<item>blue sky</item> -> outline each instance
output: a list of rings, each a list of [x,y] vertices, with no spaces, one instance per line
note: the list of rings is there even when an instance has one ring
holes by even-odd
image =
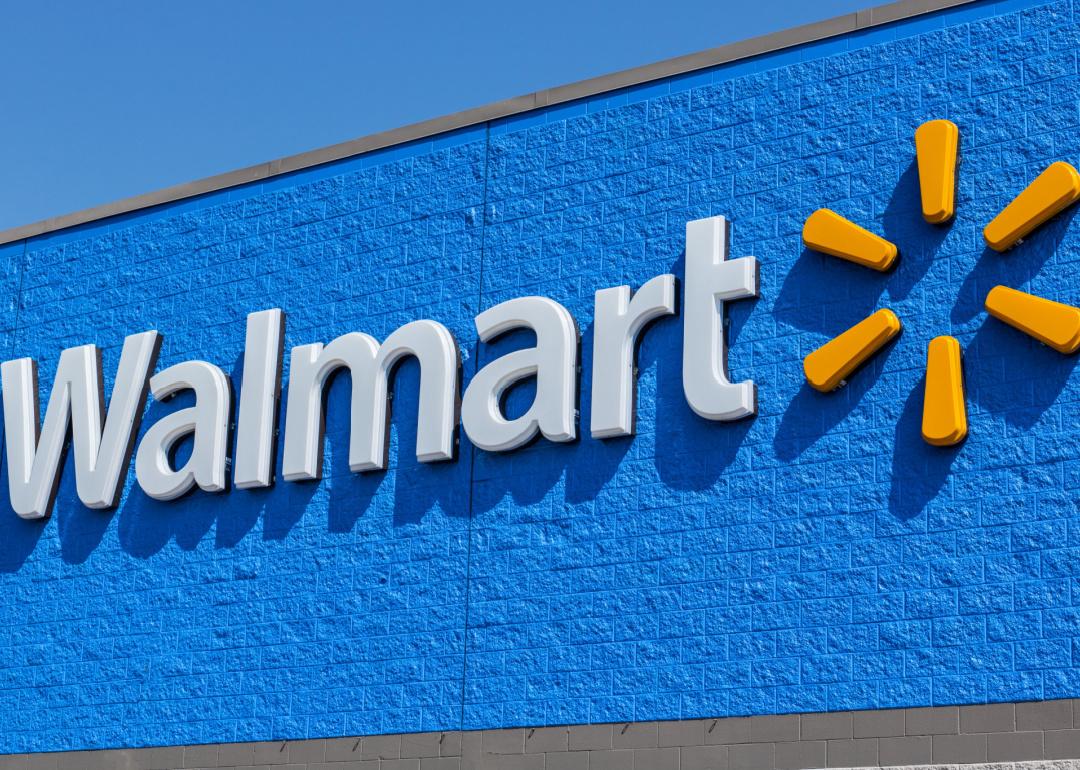
[[[99,0],[91,4],[57,0],[7,0],[0,11],[0,166],[0,230],[502,99],[849,12],[873,4],[867,0],[753,0],[666,0],[662,2],[555,0],[527,3],[485,0],[364,3],[335,0],[186,0],[182,3]]]

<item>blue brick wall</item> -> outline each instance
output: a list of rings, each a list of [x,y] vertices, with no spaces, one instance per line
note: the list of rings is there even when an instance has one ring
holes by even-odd
[[[418,368],[407,363],[396,378],[389,471],[351,475],[346,460],[347,375],[330,387],[325,480],[156,503],[131,484],[112,514],[79,506],[69,460],[53,519],[43,524],[0,515],[0,752],[142,745],[1080,697],[1080,516],[1080,375],[1066,358],[985,317],[981,299],[998,282],[1080,305],[1080,230],[1066,213],[1005,256],[983,249],[980,227],[1053,159],[1080,163],[1079,21],[1070,2],[977,4],[524,116],[0,248],[1,349],[40,360],[44,399],[60,349],[92,341],[104,347],[107,379],[125,334],[157,327],[165,336],[161,365],[201,357],[222,366],[239,390],[245,314],[272,306],[287,311],[287,347],[361,330],[379,337],[421,316],[445,322],[462,345],[465,383],[482,363],[529,341],[522,334],[478,347],[471,319],[480,309],[526,293],[550,296],[571,309],[583,333],[582,439],[571,445],[536,444],[505,456],[474,451],[464,437],[456,463],[418,466],[413,456]],[[758,417],[737,424],[714,424],[693,416],[681,394],[681,320],[663,319],[641,346],[637,437],[604,441],[588,439],[593,291],[683,269],[684,222],[718,213],[733,220],[732,256],[757,255],[762,267],[760,299],[731,304],[731,373],[759,383]],[[937,334],[955,334],[963,343],[971,438],[958,449],[930,448],[919,439],[924,347]],[[893,307],[905,325],[901,338],[836,394],[820,395],[802,384],[801,357],[881,306]],[[942,229],[920,217],[911,133],[921,121],[947,116],[962,129],[958,219]],[[899,269],[885,276],[801,249],[801,221],[825,205],[891,238],[901,250]],[[143,425],[185,403],[149,405]],[[530,390],[514,391],[508,408],[524,409]]]

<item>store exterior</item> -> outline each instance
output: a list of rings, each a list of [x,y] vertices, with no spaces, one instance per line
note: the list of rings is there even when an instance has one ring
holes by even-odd
[[[1071,2],[905,0],[888,6],[537,94],[0,234],[5,442],[0,519],[0,768],[354,767],[417,770],[480,768],[690,770],[1009,763],[1080,759],[1080,537],[1080,310],[1080,229],[1072,222],[1079,185],[1080,115],[1080,21]]]

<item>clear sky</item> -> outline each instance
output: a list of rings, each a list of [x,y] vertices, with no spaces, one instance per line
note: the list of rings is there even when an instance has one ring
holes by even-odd
[[[190,0],[181,2],[37,0],[3,0],[0,11],[0,230],[475,106],[838,15],[876,4],[873,0],[666,0],[650,2],[619,0],[487,0],[370,2],[335,0]]]

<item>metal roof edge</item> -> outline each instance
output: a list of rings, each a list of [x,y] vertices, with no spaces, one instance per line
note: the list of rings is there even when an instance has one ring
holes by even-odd
[[[0,231],[0,244],[9,243],[148,208],[282,175],[405,143],[563,103],[805,44],[979,1],[975,0],[900,0],[887,4],[665,60],[477,107],[220,174]]]

